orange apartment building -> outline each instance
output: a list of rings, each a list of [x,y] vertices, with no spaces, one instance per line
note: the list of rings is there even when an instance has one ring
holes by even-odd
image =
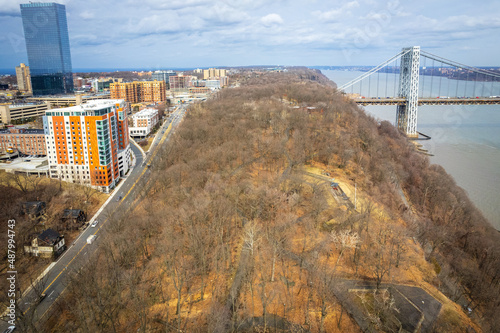
[[[127,116],[129,104],[123,100],[111,100],[94,100],[80,105],[64,108],[48,110],[43,118],[50,177],[60,179],[65,181],[89,185],[105,192],[109,192],[128,171],[131,165],[131,153],[129,141]]]
[[[139,81],[119,83],[111,83],[110,86],[111,99],[124,99],[130,103],[149,102],[161,102],[166,101],[166,83],[163,81],[158,81]]]

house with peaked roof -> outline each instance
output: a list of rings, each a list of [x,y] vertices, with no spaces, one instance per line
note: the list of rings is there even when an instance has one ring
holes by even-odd
[[[32,225],[31,225],[35,232],[39,232],[45,229],[44,225],[46,220],[46,203],[42,201],[31,201],[29,202],[25,202],[21,203],[20,212],[21,215],[27,215],[29,220],[31,221]]]
[[[77,209],[65,209],[61,218],[61,221],[66,223],[70,225],[70,226],[73,225],[78,226],[83,224],[87,219],[87,217],[84,211]]]
[[[46,209],[46,203],[42,201],[32,201],[28,202],[23,202],[21,205],[21,214],[25,214],[29,216],[32,220],[40,220],[45,213]]]
[[[66,248],[65,242],[64,235],[60,235],[57,231],[49,228],[41,233],[32,237],[30,244],[24,245],[24,249],[25,253],[29,253],[34,256],[37,256],[45,258],[57,258]]]

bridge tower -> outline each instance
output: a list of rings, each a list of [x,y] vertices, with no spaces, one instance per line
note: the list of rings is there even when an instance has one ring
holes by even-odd
[[[406,99],[406,104],[397,106],[396,121],[399,130],[403,132],[409,137],[418,137],[417,128],[418,89],[419,81],[420,46],[415,46],[407,48],[403,48],[403,54],[401,58],[399,88],[399,97]]]

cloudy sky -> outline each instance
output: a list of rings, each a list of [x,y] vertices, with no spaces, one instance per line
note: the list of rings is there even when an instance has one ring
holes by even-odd
[[[500,0],[469,1],[465,0],[402,0],[396,1],[358,0],[347,1],[329,0],[67,0],[60,0],[66,6],[73,68],[136,68],[159,69],[193,67],[253,65],[376,65],[389,58],[405,46],[419,45],[427,51],[455,61],[478,66],[500,66]],[[12,68],[22,62],[27,62],[19,4],[28,1],[0,0],[0,68]]]

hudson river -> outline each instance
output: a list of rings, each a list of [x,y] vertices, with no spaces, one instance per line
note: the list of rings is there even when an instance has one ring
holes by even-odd
[[[486,106],[480,105],[460,106],[420,106],[418,112],[418,131],[433,137],[427,141],[418,141],[434,156],[430,157],[430,162],[442,165],[454,178],[457,184],[467,191],[471,199],[496,229],[500,231],[500,105],[492,105]],[[468,83],[467,87],[463,81],[433,78],[434,92],[438,86],[440,95],[434,93],[433,97],[455,96],[457,91],[460,96],[466,95],[491,96],[500,94],[495,87],[493,91],[488,83],[483,87],[479,83],[476,88],[473,83]],[[394,96],[394,86],[400,74],[374,74],[370,83],[364,82],[362,88],[363,96],[372,96]],[[364,108],[368,113],[381,120],[387,120],[394,124],[396,116],[396,106],[370,106]],[[339,85],[346,83],[363,73],[355,71],[344,71],[322,70],[323,74]],[[425,89],[430,89],[430,77],[423,77]]]

